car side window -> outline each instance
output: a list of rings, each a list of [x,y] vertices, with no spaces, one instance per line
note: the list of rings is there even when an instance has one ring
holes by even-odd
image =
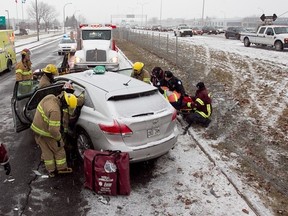
[[[266,33],[268,35],[275,35],[273,33],[273,29],[271,28],[267,28]]]
[[[35,92],[38,87],[39,81],[37,80],[24,80],[22,81],[18,81],[16,96],[17,99],[20,99],[29,97]]]
[[[262,27],[261,29],[260,27],[259,33],[262,34],[264,33],[266,27]]]
[[[72,85],[75,91],[74,94],[78,97],[82,95],[80,94],[84,94],[85,99],[84,104],[84,105],[92,108],[94,107],[90,97],[86,90],[84,90],[86,89],[76,83],[72,83]]]

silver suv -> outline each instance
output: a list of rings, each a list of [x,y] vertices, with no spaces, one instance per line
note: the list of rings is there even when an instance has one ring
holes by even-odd
[[[131,162],[144,161],[158,157],[168,152],[177,143],[178,132],[176,121],[177,114],[175,109],[165,99],[154,86],[150,85],[126,75],[120,74],[122,72],[127,74],[127,70],[118,73],[112,72],[107,72],[104,74],[97,74],[92,70],[88,70],[83,72],[68,74],[57,77],[54,85],[45,88],[37,89],[38,81],[31,81],[30,91],[22,91],[20,82],[16,82],[13,94],[12,103],[13,116],[15,125],[16,132],[29,128],[34,116],[35,110],[38,104],[45,95],[50,94],[59,94],[64,83],[70,80],[75,90],[75,95],[85,93],[85,102],[78,120],[71,133],[75,138],[80,156],[82,156],[85,149],[110,150],[118,150],[129,153]],[[133,70],[128,68],[129,75]]]

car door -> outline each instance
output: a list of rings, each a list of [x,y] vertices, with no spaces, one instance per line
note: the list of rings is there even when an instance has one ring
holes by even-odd
[[[14,86],[13,95],[11,99],[11,106],[15,132],[20,132],[30,127],[33,120],[36,108],[38,104],[46,95],[51,94],[58,95],[61,91],[64,83],[52,85],[44,88],[38,89],[38,85],[39,81],[37,80],[26,80],[24,81],[17,81]]]
[[[268,27],[266,30],[265,35],[265,39],[263,40],[263,44],[269,45],[273,45],[274,43],[274,35],[275,35],[274,31],[272,27]]]

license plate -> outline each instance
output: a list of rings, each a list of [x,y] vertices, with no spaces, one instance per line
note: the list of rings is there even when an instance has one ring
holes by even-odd
[[[147,137],[149,138],[155,136],[160,135],[160,128],[158,127],[153,127],[155,128],[148,129],[147,132]]]

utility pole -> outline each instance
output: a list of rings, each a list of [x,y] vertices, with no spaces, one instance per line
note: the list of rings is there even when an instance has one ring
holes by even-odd
[[[204,12],[205,4],[205,0],[203,0],[202,13],[202,26],[204,26]]]
[[[8,28],[6,27],[8,29],[10,29],[10,23],[9,10],[4,10],[7,12],[8,20]]]
[[[36,24],[37,28],[36,26],[37,32],[37,41],[39,41],[39,26],[38,11],[38,5],[37,0],[35,0],[36,12]]]
[[[67,5],[72,4],[71,1],[70,3],[66,3],[63,7],[63,23],[64,31],[64,35],[66,33],[65,24],[65,9]]]

